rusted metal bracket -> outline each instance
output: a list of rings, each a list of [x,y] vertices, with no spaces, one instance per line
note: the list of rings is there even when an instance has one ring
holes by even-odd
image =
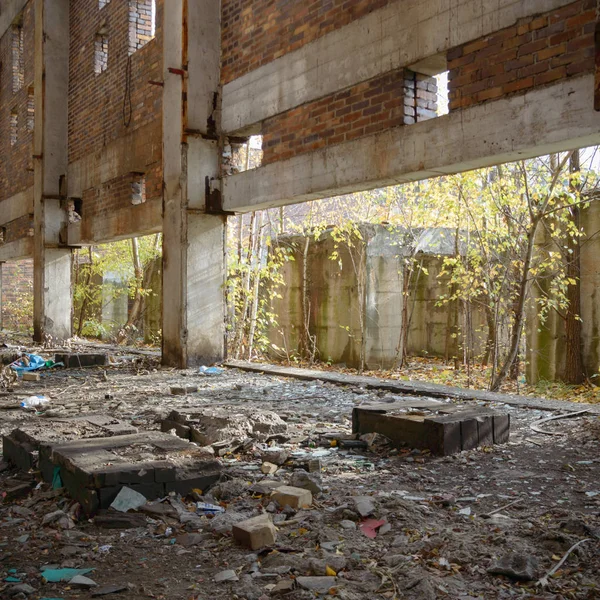
[[[186,75],[186,71],[183,69],[169,67],[168,70],[170,73],[182,76],[182,77]]]
[[[235,213],[223,210],[222,197],[219,180],[219,187],[214,185],[215,179],[208,176],[205,179],[205,187],[206,209],[206,214],[230,215],[234,215]]]
[[[194,129],[186,128],[185,131],[186,135],[189,135],[202,138],[203,139],[214,141],[218,141],[218,136],[211,133],[204,133],[198,129]]]
[[[164,82],[158,81],[150,80],[149,79],[148,84],[157,86],[164,87]]]

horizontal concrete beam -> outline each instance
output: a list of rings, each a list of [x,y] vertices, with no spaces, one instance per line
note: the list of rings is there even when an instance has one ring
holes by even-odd
[[[29,0],[2,0],[0,14],[0,38],[3,36],[13,23],[16,18],[27,4]]]
[[[0,245],[0,262],[3,262],[15,260],[19,260],[33,257],[33,237],[25,237],[18,240],[6,244]]]
[[[33,187],[28,188],[28,189],[13,196],[0,201],[0,225],[8,223],[33,212]]]
[[[69,246],[81,246],[108,243],[130,238],[154,234],[162,231],[162,197],[149,198],[145,203],[138,205],[127,205],[105,213],[95,215],[88,219],[75,223],[69,223],[67,230],[67,242]]]
[[[594,111],[594,76],[588,75],[558,83],[517,96],[486,103],[413,125],[402,126],[380,133],[227,177],[223,181],[224,210],[243,212],[316,199],[474,169],[579,147],[600,144],[600,112]]]
[[[574,0],[427,0],[399,0],[322,37],[255,70],[225,85],[223,89],[222,126],[225,132],[231,133],[246,129],[252,133],[251,126],[267,118],[295,107],[395,69],[407,66],[462,44],[512,25],[519,19],[570,4]]]

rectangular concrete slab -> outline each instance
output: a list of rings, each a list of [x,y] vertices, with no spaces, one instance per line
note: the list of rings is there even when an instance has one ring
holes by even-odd
[[[108,355],[105,353],[57,353],[55,356],[55,362],[62,362],[66,368],[77,368],[99,366],[106,366],[108,363]]]
[[[116,436],[137,433],[137,429],[129,424],[108,415],[98,414],[62,419],[40,419],[23,425],[19,428],[14,430],[8,435],[3,436],[3,455],[10,462],[25,471],[39,467],[38,457],[42,447],[74,440],[87,438]],[[45,479],[52,476],[43,474]]]
[[[185,495],[193,489],[206,490],[220,478],[221,466],[208,452],[178,437],[156,431],[138,434],[79,440],[44,447],[40,453],[40,462],[44,472],[53,472],[57,467],[68,493],[81,502],[87,514],[91,514],[102,508],[108,508],[124,485],[142,494],[149,500],[164,496],[172,491]]]
[[[447,455],[495,443],[504,443],[508,441],[510,421],[510,416],[485,408],[472,408],[460,405],[448,415],[443,404],[438,411],[433,407],[421,409],[420,414],[412,414],[406,410],[402,402],[386,405],[359,406],[353,410],[353,432],[360,434],[376,432],[386,436],[397,446],[431,450],[433,454]]]

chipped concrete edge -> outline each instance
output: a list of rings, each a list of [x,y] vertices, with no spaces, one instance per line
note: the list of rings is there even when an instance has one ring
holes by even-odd
[[[532,409],[552,411],[575,411],[588,410],[590,414],[600,415],[600,405],[585,403],[578,403],[535,397],[529,397],[498,393],[481,390],[475,390],[428,383],[417,381],[402,381],[316,370],[288,367],[263,363],[253,363],[235,360],[229,360],[223,364],[230,368],[235,368],[247,371],[282,377],[290,377],[303,380],[328,382],[340,385],[351,385],[376,389],[388,390],[397,393],[468,400],[503,403],[508,405]]]

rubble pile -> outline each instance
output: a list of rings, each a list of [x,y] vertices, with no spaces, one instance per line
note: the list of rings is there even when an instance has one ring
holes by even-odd
[[[0,481],[3,502],[0,506],[0,597],[20,600],[97,597],[248,600],[331,598],[354,599],[587,599],[599,597],[600,489],[597,476],[599,440],[588,432],[596,430],[597,416],[552,423],[554,436],[537,435],[529,425],[547,415],[541,411],[491,406],[511,413],[511,442],[503,445],[485,445],[449,456],[436,456],[426,449],[397,447],[385,435],[352,433],[352,408],[399,399],[386,392],[295,381],[228,370],[212,378],[190,371],[163,370],[147,364],[49,372],[38,382],[22,382],[18,394],[44,393],[50,402],[34,412],[7,400],[2,429],[5,435],[19,429],[38,432],[59,413],[63,419],[103,412],[136,429],[145,441],[114,446],[112,459],[99,454],[94,469],[107,474],[120,461],[137,464],[129,482],[117,482],[110,504],[89,509],[58,481],[44,481],[36,465],[21,471],[6,461],[0,464]],[[163,436],[190,447],[193,464],[197,453],[219,465],[216,478],[204,485],[192,483],[151,498],[132,479],[147,477],[147,461],[177,461],[166,447],[158,453],[152,436]],[[543,578],[569,553],[564,562],[550,577]],[[184,394],[171,394],[173,385],[187,389]],[[60,449],[77,442],[58,439]]]

